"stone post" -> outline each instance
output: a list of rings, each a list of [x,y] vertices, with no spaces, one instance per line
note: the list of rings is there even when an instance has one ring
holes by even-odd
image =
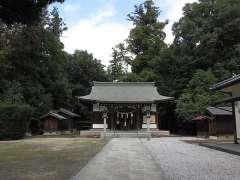
[[[107,126],[106,128],[107,124],[106,122],[107,120],[107,113],[105,112],[103,113],[104,127],[104,139],[106,136],[106,130]]]
[[[150,140],[151,136],[150,131],[150,120],[151,116],[150,111],[147,111],[147,117],[146,115],[147,121],[147,140]]]

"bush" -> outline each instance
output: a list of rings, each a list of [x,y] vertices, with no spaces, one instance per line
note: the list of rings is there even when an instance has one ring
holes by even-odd
[[[21,104],[0,104],[0,140],[4,140],[19,139],[23,138],[27,130],[30,119],[32,114],[32,110],[30,106],[29,105]]]
[[[29,128],[32,135],[38,135],[42,134],[42,129],[41,131],[42,127],[41,129],[41,124],[40,120],[36,119],[32,119],[30,122]]]

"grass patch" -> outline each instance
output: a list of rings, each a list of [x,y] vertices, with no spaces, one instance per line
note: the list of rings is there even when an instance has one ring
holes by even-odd
[[[2,177],[6,180],[15,179],[21,180],[22,179],[27,180],[38,179],[47,180],[54,179],[63,180],[68,179],[72,176],[76,174],[96,153],[100,151],[107,141],[105,140],[89,138],[66,138],[56,137],[54,138],[34,138],[16,141],[10,141],[0,142],[0,173]]]

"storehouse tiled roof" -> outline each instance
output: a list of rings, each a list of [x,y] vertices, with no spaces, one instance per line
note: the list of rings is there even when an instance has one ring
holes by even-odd
[[[67,115],[71,117],[79,117],[79,115],[68,110],[63,108],[60,108],[58,112],[59,113],[60,112]]]
[[[210,114],[215,115],[232,115],[232,107],[208,107],[207,109]]]
[[[232,77],[222,81],[216,84],[211,87],[212,90],[219,90],[232,85],[236,83],[240,82],[240,74],[236,75],[235,75]]]
[[[45,118],[46,117],[50,117],[48,116],[53,117],[60,120],[64,120],[68,119],[54,112],[50,111],[50,112],[41,117],[41,119]]]

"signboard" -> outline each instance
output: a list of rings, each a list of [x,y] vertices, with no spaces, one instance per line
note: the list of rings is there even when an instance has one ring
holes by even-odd
[[[151,115],[150,118],[150,124],[155,124],[156,123],[156,119],[155,115]],[[147,117],[145,114],[143,117],[143,123],[146,124],[147,122]]]
[[[99,103],[95,103],[94,105],[93,103],[93,112],[99,112],[100,111],[99,107]]]

